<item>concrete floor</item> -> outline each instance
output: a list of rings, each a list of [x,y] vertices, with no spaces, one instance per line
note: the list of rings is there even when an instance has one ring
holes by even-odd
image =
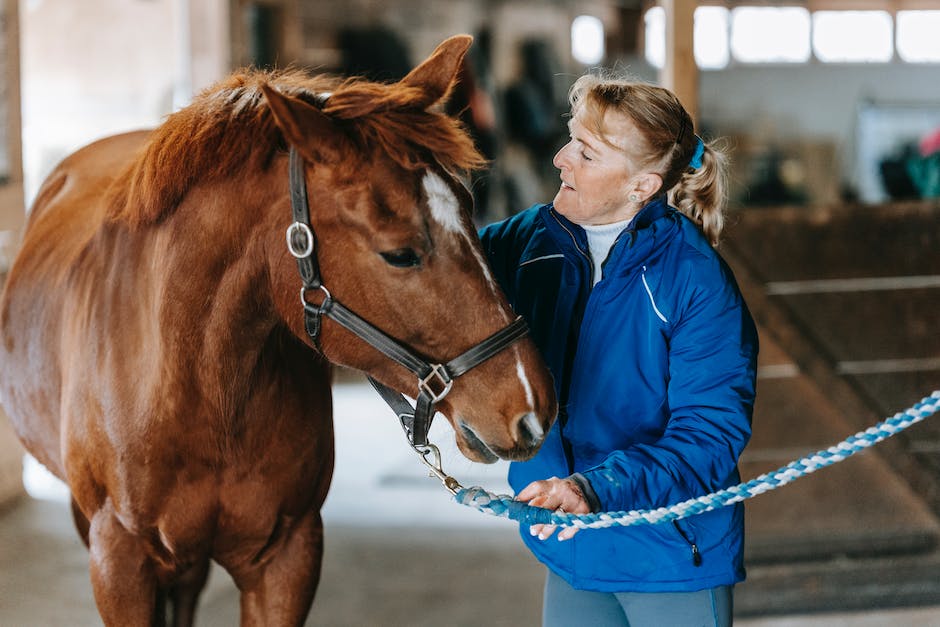
[[[337,472],[324,514],[327,529],[323,579],[307,625],[352,626],[518,626],[539,624],[543,569],[521,546],[513,523],[483,515],[454,503],[436,481],[426,477],[415,455],[407,447],[393,417],[364,383],[354,381],[336,385]],[[64,502],[25,499],[0,514],[0,627],[99,626],[87,573],[87,554],[73,530],[68,510]],[[940,601],[924,606],[934,592],[929,573],[940,569],[919,562],[913,580],[919,607],[883,610],[898,603],[874,601],[866,612],[799,614],[794,608],[819,606],[800,602],[807,586],[838,589],[860,569],[839,560],[827,563],[825,572],[796,563],[751,567],[751,580],[739,587],[739,625],[750,627],[940,626]],[[449,427],[439,420],[431,436],[443,449],[446,470],[468,485],[484,485],[495,491],[505,491],[505,467],[472,465],[457,454]],[[238,624],[237,593],[226,573],[216,568],[201,602],[199,626],[228,626]],[[875,560],[863,571],[908,572],[903,562]],[[788,599],[787,614],[779,615],[781,605],[772,599]],[[872,589],[872,580],[863,580],[855,585]],[[770,610],[777,616],[758,616]]]
[[[362,528],[329,525],[322,582],[307,625],[341,627],[538,626],[543,570],[515,540],[515,530],[508,528]],[[73,532],[67,507],[57,502],[25,500],[0,515],[0,625],[7,627],[92,627],[102,625],[94,608],[86,564],[87,554]],[[734,624],[743,627],[940,627],[940,606],[860,612],[738,618]],[[225,571],[215,569],[204,594],[197,623],[202,627],[229,627],[238,623],[238,595]]]

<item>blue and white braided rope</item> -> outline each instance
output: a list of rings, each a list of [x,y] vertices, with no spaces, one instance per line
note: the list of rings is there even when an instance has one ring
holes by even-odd
[[[457,502],[477,509],[485,513],[516,520],[525,525],[551,524],[563,527],[598,528],[644,524],[657,524],[702,513],[745,500],[780,487],[796,479],[841,461],[922,421],[940,410],[940,391],[934,391],[931,395],[904,411],[848,438],[839,444],[796,460],[772,472],[761,475],[754,479],[713,493],[669,506],[651,510],[606,512],[580,515],[553,511],[515,501],[511,496],[493,494],[479,487],[461,488],[454,497]]]

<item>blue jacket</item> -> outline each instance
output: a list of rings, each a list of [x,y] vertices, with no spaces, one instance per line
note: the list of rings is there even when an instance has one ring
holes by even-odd
[[[649,203],[617,239],[603,267],[603,279],[592,288],[592,268],[585,231],[556,212],[551,205],[536,206],[481,231],[482,242],[495,275],[516,311],[527,319],[533,337],[554,376],[560,415],[535,458],[510,465],[509,480],[517,492],[534,480],[580,474],[590,482],[602,511],[656,508],[697,497],[739,482],[737,460],[750,437],[758,343],[756,329],[729,268],[690,220],[658,198]],[[581,531],[571,541],[539,540],[521,528],[521,535],[536,557],[577,589],[604,591],[689,591],[736,583],[743,579],[743,507],[738,504],[671,523]]]

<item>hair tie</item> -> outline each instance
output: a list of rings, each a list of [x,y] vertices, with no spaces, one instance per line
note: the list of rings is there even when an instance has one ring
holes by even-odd
[[[699,169],[702,165],[702,159],[705,147],[701,138],[696,135],[695,138],[696,142],[694,152],[688,165],[693,169]]]

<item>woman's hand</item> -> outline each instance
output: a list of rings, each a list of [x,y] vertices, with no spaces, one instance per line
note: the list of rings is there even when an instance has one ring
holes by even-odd
[[[532,482],[517,494],[516,500],[526,502],[530,505],[575,514],[585,514],[591,511],[580,488],[573,480],[568,478],[562,479],[552,477],[548,479]],[[556,530],[556,525],[531,525],[530,533],[542,540],[549,538]],[[563,541],[571,538],[579,531],[579,527],[565,527],[558,535],[558,540]]]

